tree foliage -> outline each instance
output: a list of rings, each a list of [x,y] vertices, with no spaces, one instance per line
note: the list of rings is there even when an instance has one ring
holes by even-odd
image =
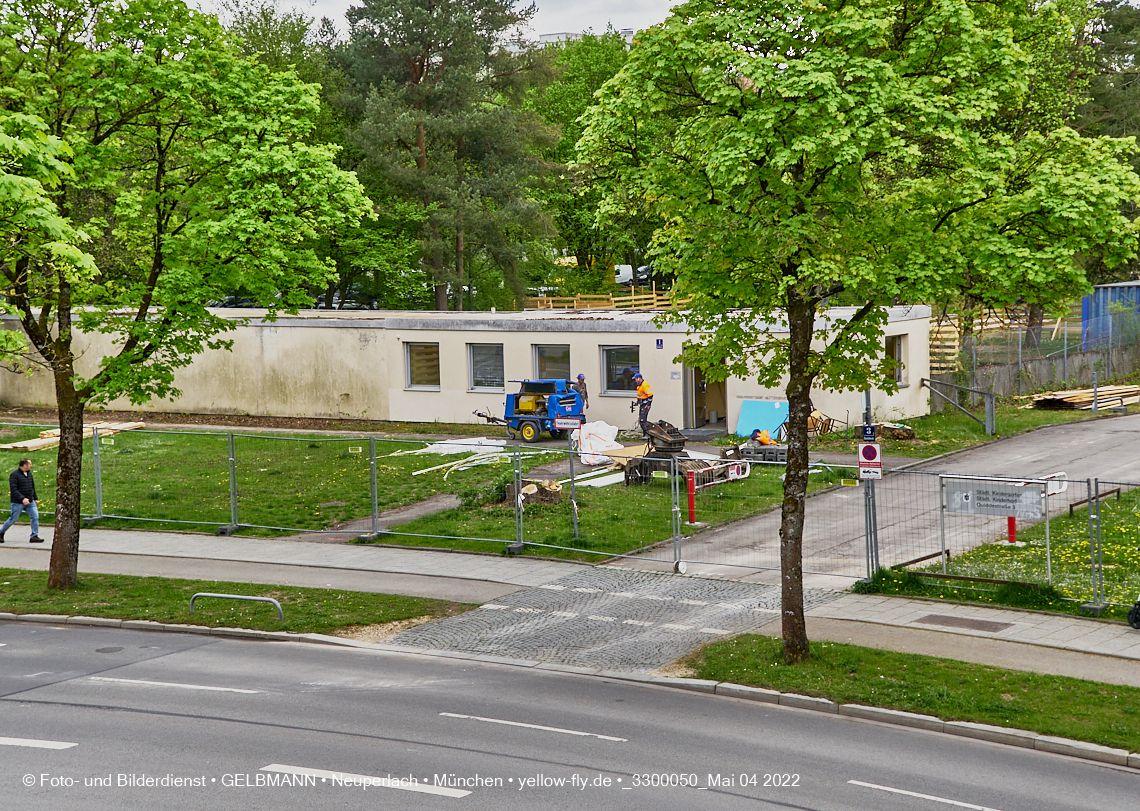
[[[882,331],[891,304],[937,301],[950,289],[996,303],[1020,298],[1028,281],[1037,297],[1069,296],[1086,283],[1074,256],[1099,244],[1119,256],[1130,251],[1131,225],[1117,207],[1138,192],[1137,179],[1124,161],[1129,142],[1083,139],[1065,127],[1044,133],[1004,123],[1024,118],[1032,61],[1027,44],[1055,37],[1069,24],[1055,9],[1008,0],[822,1],[789,10],[781,0],[694,0],[678,7],[663,25],[640,34],[628,61],[591,110],[581,146],[583,156],[651,202],[664,223],[655,236],[655,260],[676,272],[678,294],[692,298],[684,318],[694,333],[682,356],[713,379],[748,375],[768,386],[783,386],[790,405],[788,462],[781,525],[785,657],[792,662],[808,656],[802,599],[801,546],[807,478],[807,426],[811,388],[894,390],[894,364],[882,351]],[[854,307],[826,311],[828,300],[841,296]],[[656,127],[653,137],[633,140],[639,128]]]
[[[54,376],[61,425],[56,526],[50,582],[54,585],[73,585],[77,561],[82,415],[85,405],[125,396],[135,403],[176,394],[173,373],[203,349],[228,346],[223,334],[235,325],[206,309],[207,302],[240,288],[273,314],[309,304],[308,287],[321,284],[332,269],[311,247],[321,234],[369,214],[368,202],[354,176],[336,167],[334,148],[306,141],[318,111],[317,91],[291,73],[275,72],[240,55],[214,18],[188,9],[180,0],[5,0],[1,1],[3,102],[7,109],[41,117],[53,136],[70,144],[69,171],[50,193],[60,215],[90,233],[98,271],[75,275],[63,265],[31,259],[10,269],[11,299],[31,343],[31,355]],[[75,330],[109,335],[116,348],[86,377],[76,368]]]

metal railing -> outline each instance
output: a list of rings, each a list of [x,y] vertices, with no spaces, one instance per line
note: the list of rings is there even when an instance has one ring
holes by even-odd
[[[921,378],[919,384],[929,389],[932,393],[953,406],[983,426],[987,436],[992,435],[996,432],[995,401],[995,395],[984,390],[941,381],[936,381],[926,378]],[[960,391],[968,392],[982,397],[984,405],[984,419],[979,417],[960,405],[957,400],[938,390],[935,386],[945,386]]]

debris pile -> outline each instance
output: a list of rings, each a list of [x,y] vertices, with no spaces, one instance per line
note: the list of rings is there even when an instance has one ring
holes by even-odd
[[[38,438],[20,441],[0,446],[1,450],[14,450],[33,451],[57,447],[60,441],[60,429],[52,429],[41,432]],[[141,422],[133,422],[115,423],[102,422],[93,424],[85,424],[83,428],[83,439],[91,439],[94,433],[94,429],[98,429],[100,438],[107,437],[119,432],[144,428],[145,424]]]
[[[555,481],[547,479],[548,480],[524,480],[521,489],[522,501],[523,505],[539,504],[558,505],[561,500],[562,485]],[[516,496],[513,484],[508,484],[505,489],[505,501],[509,504],[515,501]]]

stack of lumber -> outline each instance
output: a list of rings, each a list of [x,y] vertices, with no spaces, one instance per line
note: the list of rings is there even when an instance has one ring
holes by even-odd
[[[1049,392],[1033,396],[1032,407],[1044,409],[1070,409],[1087,410],[1093,407],[1094,389],[1087,389]],[[1102,386],[1096,390],[1097,407],[1110,407],[1140,403],[1140,386],[1128,385]]]
[[[0,450],[17,450],[34,451],[58,446],[60,439],[60,429],[51,429],[41,432],[38,438],[26,440],[0,446]],[[98,429],[100,437],[106,437],[122,431],[138,429],[145,427],[143,422],[135,422],[115,423],[102,422],[93,424],[85,424],[83,430],[83,439],[90,439],[93,435],[94,429]]]

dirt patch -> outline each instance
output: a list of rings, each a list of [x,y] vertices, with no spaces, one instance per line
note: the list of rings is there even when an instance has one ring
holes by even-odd
[[[690,666],[676,662],[654,671],[654,675],[663,677],[674,678],[695,678],[698,674],[697,670]]]
[[[419,617],[365,626],[356,626],[338,631],[335,635],[344,638],[371,643],[378,643],[385,642],[405,630],[432,621],[438,617],[431,615],[424,615]]]

